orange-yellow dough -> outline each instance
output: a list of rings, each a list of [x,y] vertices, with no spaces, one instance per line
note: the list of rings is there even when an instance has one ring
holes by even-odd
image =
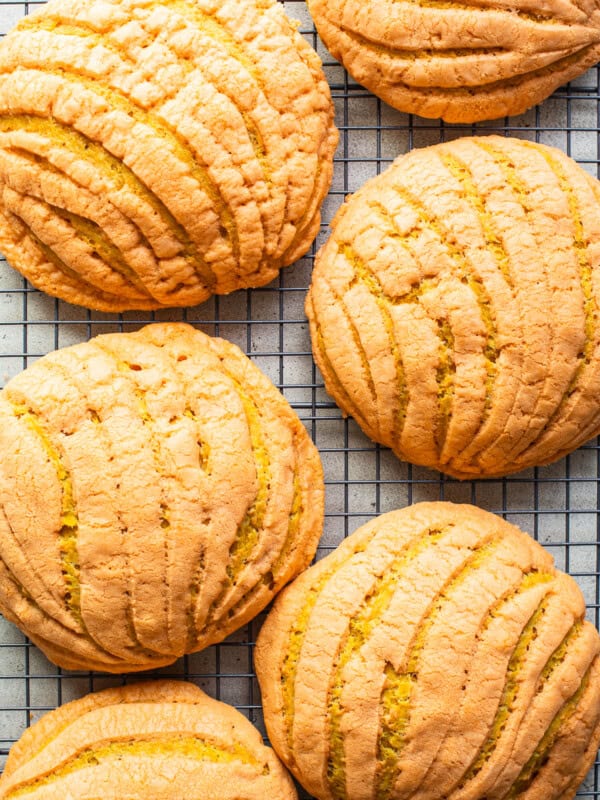
[[[447,503],[423,503],[378,517],[347,538],[333,553],[303,574],[279,596],[259,636],[255,658],[269,737],[278,755],[310,793],[320,800],[570,800],[593,763],[600,739],[600,636],[586,619],[584,599],[572,578],[556,570],[551,556],[529,536],[500,518],[472,506]]]
[[[409,0],[307,0],[319,33],[333,56],[341,62],[356,80],[397,109],[431,118],[442,118],[449,122],[468,123],[522,113],[551,95],[555,89],[576,77],[600,60],[600,0]]]
[[[0,784],[0,800],[126,800],[286,800],[296,800],[297,796],[291,780],[270,748],[265,746],[259,733],[244,716],[232,707],[210,698],[193,684],[175,681],[159,681],[110,689],[88,695],[51,712],[26,731],[12,748]]]
[[[346,201],[333,223],[331,237],[319,252],[306,305],[311,327],[313,351],[328,390],[345,413],[353,416],[367,435],[394,450],[400,458],[463,478],[499,476],[557,460],[600,432],[600,183],[559,150],[529,142],[495,137],[467,138],[408,153]]]
[[[337,137],[330,94],[319,59],[276,0],[53,0],[25,19],[0,43],[0,248],[11,264],[38,288],[70,302],[104,311],[189,306],[242,287],[262,286],[307,251],[320,226],[320,206],[329,186]]]
[[[128,672],[160,667],[221,640],[254,617],[290,579],[311,563],[321,531],[323,514],[323,478],[319,456],[304,427],[280,393],[237,347],[181,323],[151,325],[136,333],[104,335],[44,357],[8,383],[0,395],[0,611],[26,633],[54,663],[67,668]]]

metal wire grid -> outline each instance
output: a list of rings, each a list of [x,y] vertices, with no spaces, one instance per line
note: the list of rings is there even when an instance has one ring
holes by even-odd
[[[352,420],[346,420],[324,391],[322,380],[313,362],[303,304],[316,247],[305,258],[282,272],[270,286],[214,299],[197,308],[145,314],[111,315],[89,312],[48,297],[35,290],[0,260],[0,386],[37,358],[54,349],[85,340],[101,332],[134,330],[151,321],[185,320],[214,335],[220,335],[240,345],[285,394],[318,445],[326,473],[326,519],[319,557],[334,548],[342,539],[374,515],[421,500],[442,499],[473,503],[500,514],[529,532],[552,552],[559,567],[573,575],[584,592],[590,620],[598,625],[600,602],[600,443],[593,442],[554,465],[500,480],[459,482],[399,461],[389,452],[368,440]],[[561,147],[593,175],[598,175],[600,144],[600,75],[597,67],[522,117],[469,126],[447,125],[395,112],[353,81],[325,51],[316,34],[303,0],[284,2],[290,15],[301,20],[301,31],[322,56],[334,98],[341,137],[335,163],[334,183],[323,209],[323,223],[316,246],[326,239],[327,225],[344,197],[387,166],[398,154],[414,148],[473,133],[503,133]],[[95,690],[140,678],[68,672],[55,667],[11,625],[0,619],[0,758],[3,764],[9,748],[26,727],[51,708]],[[251,655],[263,615],[221,644],[180,660],[175,666],[142,676],[191,679],[212,696],[235,705],[264,731],[259,693]],[[15,22],[41,2],[0,2],[0,34],[9,30]],[[600,765],[597,761],[577,797],[600,798]]]

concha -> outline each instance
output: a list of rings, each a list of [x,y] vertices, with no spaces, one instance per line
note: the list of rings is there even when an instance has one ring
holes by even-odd
[[[600,433],[600,183],[559,150],[531,142],[493,136],[461,139],[406,154],[349,199],[335,218],[330,238],[319,252],[306,305],[315,356],[329,392],[346,414],[351,414],[369,437],[391,448],[402,459],[462,478],[500,476],[557,460]]]
[[[240,288],[264,285],[307,251],[319,228],[321,203],[328,190],[337,138],[330,94],[319,59],[276,0],[53,0],[19,23],[0,43],[0,248],[11,264],[38,288],[67,301],[102,311],[188,306]]]
[[[237,347],[182,324],[166,323],[149,326],[136,333],[104,335],[48,355],[11,380],[0,394],[0,611],[23,630],[54,663],[66,668],[127,672],[167,666],[181,656],[220,641],[254,617],[290,579],[311,562],[321,532],[323,512],[323,478],[319,456],[304,427],[278,390]]]
[[[585,621],[585,603],[574,579],[556,570],[551,556],[529,536],[500,518],[472,506],[443,503],[423,503],[377,517],[344,540],[338,549],[305,572],[279,596],[261,631],[255,653],[268,735],[279,757],[313,796],[324,800],[570,800],[593,763],[600,739],[600,637],[592,624]]]
[[[298,800],[291,780],[271,750],[263,744],[260,734],[245,717],[233,708],[210,698],[193,684],[176,681],[157,681],[152,683],[123,686],[88,695],[52,711],[27,730],[11,750],[0,783],[0,799],[25,798],[32,800],[64,800],[68,798],[101,798],[105,800],[182,800],[238,800],[241,796],[247,800]]]
[[[475,0],[468,2],[446,0],[307,0],[320,35],[333,56],[341,62],[356,80],[397,109],[431,118],[442,118],[449,122],[467,123],[519,114],[545,99],[558,87],[575,78],[600,60],[600,3],[596,0]]]

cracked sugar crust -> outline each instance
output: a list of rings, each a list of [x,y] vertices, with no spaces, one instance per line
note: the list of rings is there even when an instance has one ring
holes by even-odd
[[[557,88],[582,73],[600,60],[600,2],[596,0],[477,0],[462,2],[447,0],[307,0],[319,33],[332,55],[342,63],[355,79],[395,108],[426,117],[466,123],[520,114],[545,99]]]
[[[280,393],[237,347],[182,324],[168,323],[149,326],[136,333],[104,335],[44,357],[7,384],[0,397],[0,611],[27,634],[53,662],[66,668],[127,672],[163,666],[222,639],[257,615],[283,586],[311,562],[321,532],[323,515],[323,478],[319,455],[300,421]]]
[[[184,797],[188,800],[260,800],[298,800],[291,780],[270,748],[265,746],[259,733],[243,715],[230,706],[210,698],[194,685],[186,682],[164,680],[115,688],[88,695],[49,713],[27,730],[11,749],[0,784],[0,799],[24,798],[31,800],[62,800],[66,797],[141,800],[173,800]]]
[[[306,304],[315,356],[328,390],[345,413],[353,416],[367,435],[392,449],[399,458],[462,478],[500,476],[557,460],[600,432],[600,222],[600,184],[559,150],[523,141],[494,137],[467,138],[408,153],[346,201],[333,222],[330,239],[319,252]]]
[[[600,739],[600,638],[594,626],[586,621],[583,595],[571,577],[556,570],[551,556],[533,539],[501,518],[472,506],[431,502],[384,514],[358,529],[333,552],[295,580],[277,599],[258,637],[255,658],[268,734],[277,754],[309,793],[324,800],[571,800],[594,761]]]
[[[319,59],[275,0],[53,0],[18,24],[0,45],[0,248],[12,265],[38,288],[70,302],[105,311],[195,305],[215,294],[226,294],[238,288],[264,285],[307,251],[319,228],[321,203],[329,187],[338,135],[333,122],[333,104]]]

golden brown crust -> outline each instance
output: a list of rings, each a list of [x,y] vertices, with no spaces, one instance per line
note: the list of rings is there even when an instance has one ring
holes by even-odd
[[[547,97],[558,87],[582,73],[600,59],[600,6],[597,0],[582,5],[568,0],[548,0],[541,4],[527,0],[474,0],[468,3],[448,0],[307,0],[320,35],[333,56],[342,62],[355,79],[397,109],[431,118],[442,118],[449,122],[468,123],[522,113]]]
[[[297,796],[290,779],[270,748],[264,746],[259,732],[234,708],[210,698],[193,684],[174,681],[159,681],[104,690],[69,703],[46,715],[26,732],[12,748],[0,784],[0,799],[24,798],[51,800],[67,797],[140,800],[151,797],[155,800],[173,800],[184,797],[194,800],[262,800],[267,797],[277,800],[296,800]]]
[[[134,334],[111,334],[50,354],[8,383],[0,395],[0,611],[23,629],[51,660],[67,668],[133,671],[171,663],[179,656],[221,640],[257,614],[287,582],[310,563],[321,532],[323,512],[323,479],[319,456],[299,419],[272,384],[237,347],[182,324],[167,323],[149,326]]]
[[[330,93],[318,58],[275,0],[108,0],[53,0],[19,24],[0,45],[0,246],[14,267],[39,288],[71,302],[106,311],[192,305],[242,287],[264,285],[307,250],[318,230],[321,204],[329,186],[337,139]]]
[[[556,460],[600,432],[597,397],[600,390],[600,225],[598,221],[600,185],[559,150],[528,142],[491,136],[458,140],[402,155],[385,173],[370,181],[344,204],[333,223],[331,237],[318,254],[306,306],[315,355],[328,391],[345,412],[355,417],[368,436],[392,448],[399,457],[462,478],[499,476]]]
[[[424,503],[383,515],[357,530],[333,553],[303,574],[279,596],[261,631],[254,656],[267,728],[276,752],[305,788],[320,800],[530,800],[561,800],[572,797],[595,757],[600,721],[600,636],[585,618],[585,602],[573,579],[555,569],[552,558],[533,539],[500,518],[472,506],[443,503]]]

